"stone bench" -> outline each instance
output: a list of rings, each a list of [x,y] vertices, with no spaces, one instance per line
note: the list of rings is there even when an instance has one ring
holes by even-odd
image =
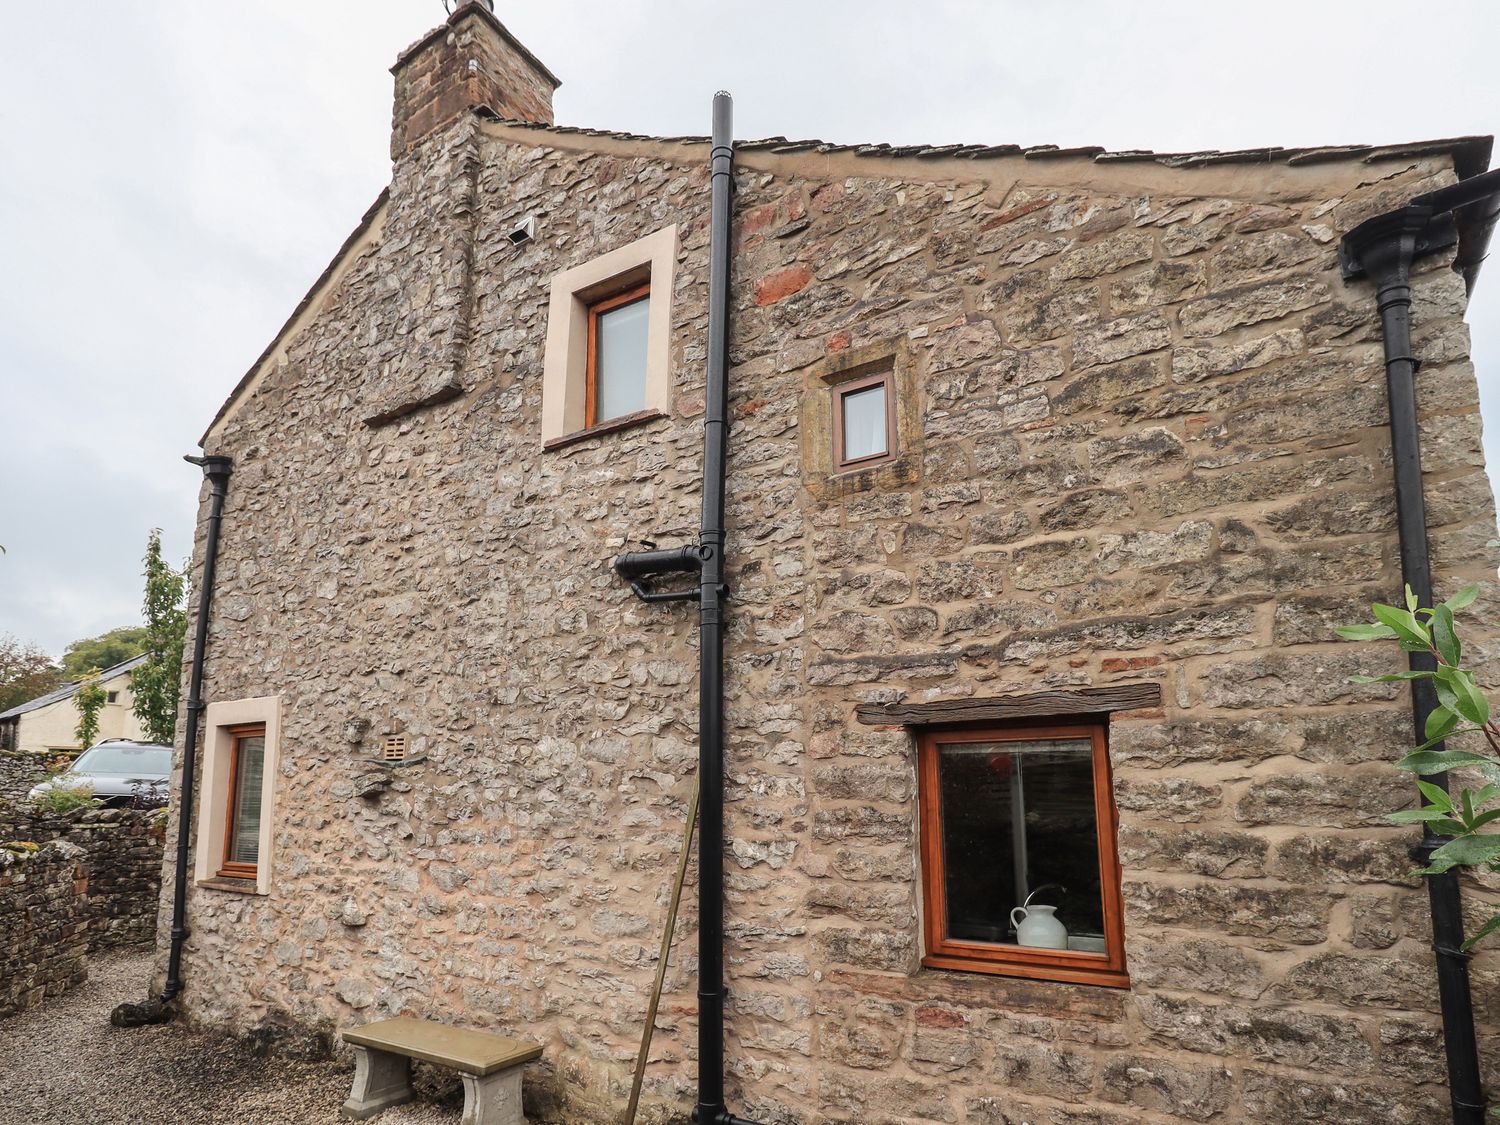
[[[356,1050],[356,1067],[351,1094],[342,1111],[344,1116],[360,1121],[411,1099],[410,1064],[413,1058],[461,1071],[465,1097],[462,1125],[526,1125],[522,1110],[522,1065],[542,1055],[543,1046],[484,1032],[456,1028],[423,1019],[401,1017],[343,1031],[342,1038]]]

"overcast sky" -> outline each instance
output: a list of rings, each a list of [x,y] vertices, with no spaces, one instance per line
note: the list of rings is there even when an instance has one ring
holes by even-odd
[[[444,18],[441,0],[124,0],[75,6],[6,0],[0,7],[0,257],[0,599],[0,629],[58,652],[71,640],[139,620],[140,560],[150,527],[162,526],[170,558],[189,554],[200,472],[182,462],[231,388],[265,346],[389,177],[390,66],[399,50]],[[661,134],[706,133],[712,92],[734,92],[739,137],[782,135],[846,141],[1096,144],[1162,150],[1399,141],[1495,132],[1500,126],[1500,6],[1484,1],[1414,6],[1381,0],[1235,4],[1038,0],[757,0],[756,4],[678,0],[497,1],[499,18],[564,81],[555,101],[558,122]],[[1500,266],[1482,278],[1470,313],[1486,417],[1500,412]],[[1490,453],[1500,457],[1500,424],[1491,423]]]

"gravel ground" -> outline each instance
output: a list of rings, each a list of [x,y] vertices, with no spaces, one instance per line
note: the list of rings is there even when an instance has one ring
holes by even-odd
[[[170,1025],[116,1030],[107,1020],[116,1003],[146,996],[152,959],[149,951],[117,951],[91,957],[86,984],[29,1012],[0,1022],[0,1125],[73,1125],[81,1120],[104,1125],[326,1125],[342,1121],[337,1112],[348,1094],[353,1064],[252,1058],[242,1044],[220,1036]],[[419,1101],[389,1110],[374,1120],[380,1125],[457,1125],[462,1107],[449,1100]]]

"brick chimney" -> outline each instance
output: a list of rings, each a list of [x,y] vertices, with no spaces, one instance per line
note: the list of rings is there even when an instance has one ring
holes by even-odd
[[[398,161],[425,138],[457,120],[473,106],[485,106],[506,118],[549,124],[553,123],[552,94],[561,82],[493,16],[492,0],[471,0],[458,6],[445,23],[402,52],[391,72],[396,77],[391,156]]]

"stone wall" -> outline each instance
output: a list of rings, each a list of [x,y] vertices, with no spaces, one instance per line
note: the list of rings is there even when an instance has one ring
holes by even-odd
[[[1340,643],[1331,630],[1400,590],[1379,337],[1370,287],[1340,282],[1334,244],[1355,223],[1453,178],[1446,155],[1170,168],[1151,163],[744,153],[738,171],[729,502],[728,750],[730,1079],[736,1112],[771,1123],[1439,1122],[1446,1101],[1425,899],[1404,850],[1415,836],[1380,817],[1413,797],[1389,764],[1409,741],[1409,713],[1397,686],[1351,686],[1348,675],[1398,667],[1389,647]],[[642,606],[609,571],[620,549],[689,539],[698,517],[707,244],[706,147],[575,136],[467,120],[398,161],[384,227],[207,446],[234,458],[206,667],[208,701],[280,695],[284,710],[270,894],[191,889],[185,1000],[192,1018],[241,1029],[285,1019],[323,1030],[403,1012],[524,1035],[546,1043],[538,1119],[604,1123],[618,1111],[643,1016],[695,761],[695,615],[687,606]],[[1162,686],[1161,711],[1117,714],[1110,728],[1131,988],[1118,991],[922,968],[912,734],[856,723],[855,706],[1141,681]],[[674,409],[668,417],[544,454],[537,436],[549,277],[672,222],[683,231],[673,318]],[[1482,582],[1478,619],[1496,618],[1494,512],[1482,459],[1462,281],[1433,259],[1415,280],[1426,468],[1438,590]],[[903,349],[922,398],[899,471],[819,482],[822,451],[801,410],[830,354],[875,345]],[[673,953],[647,1090],[664,1107],[690,1104],[695,1046],[691,903]],[[1500,1058],[1498,963],[1485,951],[1473,963],[1487,1061]],[[464,393],[382,427],[364,421],[454,370]],[[380,737],[400,731],[421,761],[371,783]],[[535,241],[516,248],[504,236],[528,212],[543,216]]]
[[[47,775],[47,759],[35,754],[16,751],[0,751],[0,817],[4,817],[7,807],[24,800],[29,790]]]
[[[0,1018],[29,1009],[85,981],[89,926],[84,850],[64,840],[49,842],[36,850],[0,847],[0,935]]]
[[[164,834],[154,810],[82,809],[63,814],[44,815],[33,812],[29,805],[0,805],[0,842],[11,840],[39,843],[61,839],[81,849],[87,884],[88,947],[90,951],[154,941],[156,932],[156,917],[163,876]]]

